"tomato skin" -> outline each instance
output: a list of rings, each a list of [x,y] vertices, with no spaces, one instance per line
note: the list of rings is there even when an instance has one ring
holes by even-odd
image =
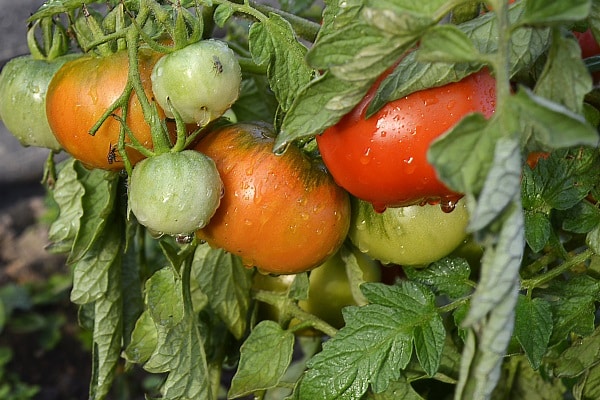
[[[323,263],[309,273],[309,290],[308,299],[299,301],[298,304],[301,309],[317,316],[337,329],[343,328],[344,324],[342,309],[347,306],[356,305],[351,289],[346,270],[346,264],[338,251]],[[288,290],[294,279],[294,275],[264,275],[259,273],[254,275],[253,288],[259,290],[269,290],[279,292],[284,292]],[[364,282],[378,282],[381,278],[381,268],[379,263],[354,248],[352,250],[362,271]],[[259,311],[259,318],[278,321],[280,317],[280,312],[276,307],[266,304],[260,304]],[[310,335],[317,334],[314,330],[303,330],[297,333]],[[298,320],[294,319],[290,322],[290,326],[298,324]]]
[[[590,29],[583,32],[573,31],[573,33],[577,39],[579,44],[581,48],[581,55],[583,59],[598,55],[600,54],[600,45],[596,41]]]
[[[51,129],[64,150],[90,168],[98,168],[108,170],[119,170],[124,168],[124,164],[118,155],[111,158],[110,153],[114,155],[121,126],[120,122],[111,117],[106,119],[93,137],[88,133],[104,113],[121,95],[127,83],[129,62],[127,51],[120,51],[106,57],[97,57],[90,55],[66,63],[56,74],[49,85],[46,106],[46,111]],[[141,106],[136,95],[132,94],[129,103],[126,122],[129,128],[144,147],[152,149],[152,140],[149,126],[145,121]],[[152,100],[150,77],[153,66],[162,54],[140,49],[139,63],[140,75],[147,97]],[[127,153],[133,165],[145,157],[138,152],[128,147]]]
[[[155,234],[187,235],[206,225],[219,205],[222,191],[222,184],[219,174],[213,161],[201,153],[191,150],[186,150],[175,153],[165,153],[142,160],[135,166],[129,179],[128,192],[128,200],[129,208],[140,223],[148,228]]]
[[[33,59],[31,56],[22,56],[11,59],[3,68],[0,74],[0,117],[8,130],[18,139],[23,146],[31,146],[42,147],[57,151],[62,149],[51,130],[46,117],[46,95],[50,81],[57,71],[63,64],[80,56],[80,54],[72,54],[59,57],[51,61]]]
[[[218,210],[207,226],[197,232],[197,236],[211,245],[239,255],[246,266],[255,266],[265,273],[290,274],[309,270],[317,266],[339,249],[349,229],[350,205],[348,194],[334,183],[321,164],[308,158],[299,148],[290,146],[283,155],[275,155],[272,151],[274,140],[272,131],[265,125],[241,123],[224,127],[211,132],[201,139],[195,148],[215,161],[224,185],[224,195]]]
[[[165,111],[166,115],[172,119],[174,116],[167,101],[167,97],[184,122],[197,124],[203,126],[222,115],[239,97],[241,82],[241,69],[234,53],[225,42],[213,39],[209,39],[194,43],[167,55],[159,60],[156,64],[151,75],[152,89],[158,102]]]
[[[488,118],[495,110],[495,79],[485,70],[469,76],[458,82],[413,93],[405,97],[388,103],[372,117],[365,119],[367,106],[373,98],[378,84],[374,85],[362,101],[336,124],[317,137],[317,143],[325,164],[337,183],[353,195],[372,204],[380,211],[388,207],[397,207],[449,200],[455,201],[462,196],[448,188],[438,179],[434,167],[427,162],[427,153],[430,143],[449,129],[468,113],[481,112]]]
[[[376,213],[370,203],[352,198],[352,217],[349,237],[354,245],[371,257],[380,261],[385,264],[391,263],[400,265],[417,266],[423,266],[439,259],[449,254],[461,244],[467,236],[466,229],[469,217],[466,205],[463,200],[459,200],[453,212],[445,213],[439,206],[426,204],[422,206],[416,205],[397,208],[389,208],[381,213]]]

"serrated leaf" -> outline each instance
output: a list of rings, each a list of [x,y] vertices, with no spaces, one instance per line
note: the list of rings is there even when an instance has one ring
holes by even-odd
[[[535,252],[540,252],[546,245],[552,233],[552,225],[547,215],[543,213],[535,211],[525,210],[525,235],[526,241],[530,248]]]
[[[306,62],[305,57],[307,49],[297,40],[290,24],[277,14],[270,14],[268,19],[257,22],[251,25],[249,35],[249,48],[255,62],[260,65],[267,65],[267,74],[271,88],[279,102],[280,106],[284,112],[288,111],[299,92],[311,79],[313,72]]]
[[[556,24],[560,23],[578,21],[586,18],[590,11],[591,1],[587,0],[556,1],[550,2],[543,0],[528,0],[525,4],[524,12],[520,23],[523,25],[541,25]]]
[[[579,114],[583,114],[584,96],[592,90],[592,79],[581,57],[581,49],[576,40],[572,38],[565,38],[558,32],[554,32],[552,44],[549,52],[547,61],[539,78],[537,79],[534,91],[536,95],[553,100],[553,101],[563,105],[572,111]]]
[[[483,57],[470,39],[465,33],[453,25],[446,24],[436,26],[428,30],[421,40],[416,58],[418,62],[428,62],[457,63],[462,62],[467,63],[472,62],[481,63],[485,62],[485,57]]]
[[[121,279],[121,266],[120,257],[108,267],[108,286],[104,294],[94,302],[93,356],[92,381],[90,385],[90,400],[100,400],[106,398],[111,388],[116,373],[116,369],[120,356],[123,337],[123,311]],[[118,228],[115,233],[119,235]]]
[[[246,330],[247,322],[247,314],[250,307],[250,290],[252,283],[252,270],[244,267],[240,259],[234,255],[219,249],[212,249],[207,244],[196,248],[192,265],[193,273],[201,291],[208,296],[208,300],[211,307],[217,314],[236,338],[241,338]]]
[[[562,220],[562,228],[565,230],[576,233],[586,233],[597,227],[600,223],[600,210],[596,207],[587,201],[581,201],[571,208],[562,212],[557,212],[557,214]]]
[[[431,377],[437,372],[440,362],[445,341],[446,333],[441,317],[437,316],[432,318],[428,324],[416,326],[414,332],[414,343],[416,356],[421,366],[427,375]]]
[[[439,342],[441,321],[435,306],[435,297],[425,287],[412,282],[406,281],[393,286],[380,284],[366,283],[361,286],[364,294],[371,303],[362,307],[347,307],[343,311],[346,324],[337,335],[325,343],[322,352],[318,354],[309,362],[308,369],[300,384],[298,399],[360,399],[370,386],[376,394],[386,390],[390,383],[398,379],[401,371],[410,361],[416,329],[423,329],[418,343],[420,347],[419,353],[429,373],[434,373],[439,365],[444,341]]]
[[[390,383],[390,385],[384,392],[378,393],[371,393],[367,396],[367,400],[424,400],[424,398],[419,395],[412,386],[407,380],[406,378],[402,377],[400,379]]]
[[[155,272],[147,281],[145,287],[146,299],[146,303],[151,316],[157,325],[168,329],[172,328],[183,320],[185,312],[181,278],[176,274],[172,268],[166,267]]]
[[[466,398],[475,400],[488,398],[499,380],[501,364],[512,335],[519,284],[519,271],[524,248],[523,215],[518,196],[504,213],[502,225],[499,232],[489,231],[485,240],[486,247],[482,260],[479,284],[471,299],[469,311],[461,325],[471,328],[467,336],[464,349],[459,380],[456,390],[456,398]]]
[[[240,360],[238,369],[232,380],[228,394],[228,398],[235,398],[244,396],[261,390],[265,390],[276,386],[284,374],[292,359],[294,343],[294,334],[288,331],[284,331],[278,324],[272,321],[262,321],[252,331],[240,349]]]
[[[79,181],[84,187],[84,194],[81,199],[82,203],[83,213],[80,219],[80,227],[77,232],[73,246],[67,262],[71,264],[76,262],[86,255],[84,254],[93,246],[96,240],[101,240],[102,231],[114,210],[114,205],[118,179],[118,174],[109,171],[105,171],[98,169],[89,170],[78,162],[74,164],[74,168],[77,172]]]
[[[552,314],[550,304],[546,301],[540,298],[533,299],[520,295],[517,302],[516,311],[514,335],[523,348],[529,362],[534,370],[537,370],[540,366],[547,349],[552,331]]]
[[[404,270],[409,279],[419,282],[432,288],[433,291],[439,294],[445,294],[454,300],[464,296],[473,290],[469,279],[471,270],[469,265],[464,259],[450,258],[445,258],[430,264],[427,268],[420,269],[405,267]]]
[[[85,192],[83,185],[79,182],[77,172],[74,166],[76,160],[70,159],[63,163],[57,178],[53,192],[53,197],[59,209],[59,213],[58,218],[50,225],[48,236],[51,243],[49,247],[50,252],[62,253],[70,251],[80,226],[80,220],[84,212],[82,205],[82,198]]]
[[[522,171],[520,144],[518,140],[506,137],[502,137],[497,140],[494,150],[493,162],[486,178],[475,207],[471,206],[471,215],[467,231],[475,232],[483,229],[495,220],[511,203],[513,199],[520,196],[521,178],[521,169]]]
[[[481,69],[482,65],[478,63],[457,63],[417,62],[418,49],[405,55],[390,75],[383,80],[367,110],[367,116],[372,115],[389,101],[401,98],[411,93],[431,87],[438,87],[452,82],[456,82]],[[514,30],[511,35],[510,71],[512,76],[521,70],[529,69],[540,56],[545,53],[550,41],[549,29],[518,28]],[[487,13],[457,26],[472,42],[476,50],[482,54],[491,54],[497,51],[497,20],[492,13]],[[520,16],[523,8],[521,3],[517,3],[510,9],[509,14],[510,21],[514,23]]]
[[[564,351],[560,355],[557,359],[551,361],[554,366],[553,371],[555,375],[560,378],[571,378],[579,376],[591,368],[600,363],[600,332],[597,328],[594,333],[577,341]]]
[[[120,225],[111,218],[111,223],[108,223],[102,231],[99,237],[86,252],[80,260],[74,265],[73,272],[73,287],[71,291],[71,301],[77,304],[86,304],[97,300],[105,294],[109,286],[109,274],[111,266],[118,260],[123,250],[122,245],[122,239]]]
[[[588,123],[583,116],[577,114],[560,104],[538,96],[527,88],[521,87],[511,98],[509,104],[514,113],[519,116],[523,129],[533,127],[533,138],[539,143],[549,148],[562,148],[581,145],[597,146],[598,142],[598,134],[595,128]]]
[[[142,364],[147,361],[155,350],[158,343],[157,330],[153,320],[149,312],[146,309],[137,320],[132,335],[131,340],[124,353],[127,360],[134,363]]]

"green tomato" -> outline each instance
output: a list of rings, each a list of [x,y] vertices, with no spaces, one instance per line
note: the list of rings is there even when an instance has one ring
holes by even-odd
[[[309,288],[308,299],[298,301],[299,307],[308,312],[317,316],[337,329],[343,327],[344,323],[342,315],[342,309],[347,306],[356,305],[352,292],[346,269],[346,264],[339,251],[318,267],[309,272]],[[253,289],[268,290],[278,292],[284,292],[288,290],[296,275],[265,275],[258,273],[254,276]],[[381,274],[380,264],[353,247],[352,252],[363,274],[364,282],[380,282]],[[280,316],[279,310],[267,304],[260,304],[259,318],[265,319],[278,320]],[[303,330],[298,334],[318,334],[313,330]],[[290,326],[298,324],[298,320],[294,319],[290,322]]]
[[[177,153],[165,153],[142,160],[134,168],[129,181],[129,209],[135,216],[140,224],[145,226],[156,235],[167,234],[178,236],[185,236],[206,225],[215,212],[220,203],[223,186],[214,162],[203,154],[193,150],[187,150]]]
[[[389,208],[381,213],[375,212],[371,204],[354,198],[352,202],[352,216],[349,236],[352,242],[361,250],[373,258],[385,263],[414,266],[425,265],[437,260],[449,254],[464,241],[469,217],[466,206],[463,200],[458,201],[453,211],[448,213],[443,211],[439,205],[419,205],[396,208]]]
[[[164,110],[167,117],[174,118],[171,105],[186,123],[194,123],[203,126],[224,114],[238,98],[241,84],[241,68],[234,53],[225,42],[213,39],[209,39],[194,43],[167,55],[160,59],[155,65],[151,76],[153,92],[158,103]]]
[[[48,87],[51,80],[60,67],[66,62],[80,56],[79,53],[56,58],[52,61],[38,60],[28,56],[23,56],[11,59],[3,68],[0,74],[0,117],[6,127],[20,142],[24,146],[33,146],[47,148],[58,151],[61,147],[51,130],[46,116],[46,96]]]

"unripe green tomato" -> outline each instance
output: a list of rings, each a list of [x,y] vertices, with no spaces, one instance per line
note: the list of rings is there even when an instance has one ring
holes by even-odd
[[[371,204],[357,199],[352,198],[352,216],[349,236],[352,242],[362,251],[385,264],[390,263],[412,266],[423,266],[439,259],[449,254],[462,243],[466,236],[466,227],[468,223],[469,215],[464,200],[459,200],[452,212],[444,212],[439,205],[419,205],[395,208],[388,208],[382,213],[375,212]]]
[[[340,253],[337,252],[318,267],[309,272],[309,294],[307,300],[300,300],[298,304],[300,308],[322,319],[337,329],[341,328],[344,324],[341,310],[345,307],[356,304],[352,294],[350,284],[346,270],[346,265]],[[284,292],[288,290],[294,279],[294,275],[265,275],[258,273],[254,276],[253,288],[260,290],[269,290],[277,292]],[[363,274],[363,279],[367,282],[378,282],[381,277],[380,263],[353,248],[353,253]],[[280,316],[279,310],[275,307],[261,302],[259,310],[259,318],[264,319],[278,320]],[[312,335],[318,333],[313,330],[309,329],[300,331],[299,334],[305,334]],[[297,325],[299,321],[293,318],[289,326]]]
[[[158,103],[170,118],[174,117],[171,106],[178,112],[185,123],[195,123],[202,126],[219,117],[236,101],[239,95],[241,82],[241,69],[234,52],[224,42],[212,39],[197,42],[175,51],[161,58],[155,65],[151,76],[153,92]]]
[[[193,150],[186,150],[176,153],[165,153],[142,160],[134,168],[129,181],[129,208],[139,222],[155,234],[187,235],[205,226],[218,208],[222,194],[222,182],[214,162],[203,154]]]
[[[79,54],[72,54],[56,58],[51,61],[33,59],[31,56],[23,56],[11,59],[3,68],[0,74],[0,118],[6,127],[20,142],[24,146],[33,146],[47,148],[58,151],[61,147],[51,130],[46,115],[46,95],[49,84],[53,76],[64,63],[80,56]]]

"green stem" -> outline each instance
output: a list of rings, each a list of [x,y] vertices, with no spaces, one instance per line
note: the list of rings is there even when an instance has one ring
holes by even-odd
[[[469,302],[471,298],[471,295],[469,295],[452,302],[452,303],[442,306],[438,307],[438,312],[441,314],[448,313]]]
[[[521,288],[528,290],[541,286],[561,275],[577,265],[584,262],[594,255],[594,252],[590,249],[586,249],[586,250],[568,259],[558,267],[552,269],[545,273],[530,279],[524,280],[521,283]]]
[[[278,15],[288,21],[298,36],[303,39],[312,42],[314,42],[320,29],[320,24],[314,22],[298,16],[294,14],[286,12],[264,4],[258,4],[255,2],[250,2],[252,7],[267,15],[273,13]]]
[[[316,329],[331,337],[335,336],[338,330],[316,316],[301,309],[295,302],[279,293],[262,290],[254,292],[254,298],[259,301],[269,304],[276,307],[280,304],[282,297],[284,297],[287,301],[285,307],[285,311],[291,316]]]

